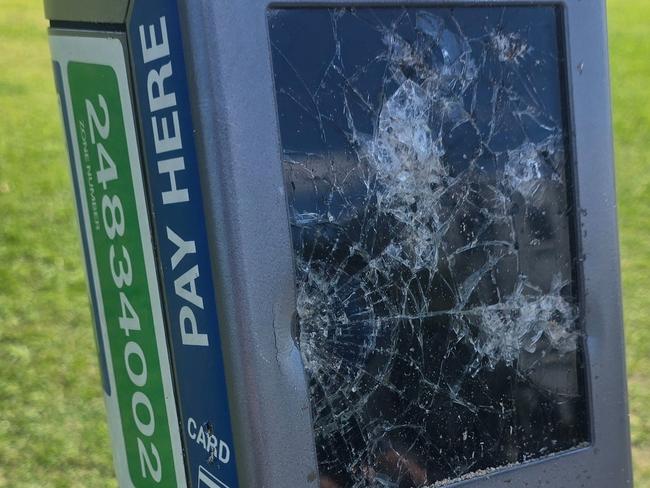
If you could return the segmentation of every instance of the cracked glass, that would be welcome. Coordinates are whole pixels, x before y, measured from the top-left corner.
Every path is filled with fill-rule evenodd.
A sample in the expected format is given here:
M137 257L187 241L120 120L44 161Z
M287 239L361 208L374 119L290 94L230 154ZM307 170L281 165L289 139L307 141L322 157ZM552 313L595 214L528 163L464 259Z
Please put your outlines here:
M308 380L321 487L433 487L582 446L589 436L574 231L570 140L561 8L553 6L382 8L287 8L268 11L282 156L296 276L296 336Z

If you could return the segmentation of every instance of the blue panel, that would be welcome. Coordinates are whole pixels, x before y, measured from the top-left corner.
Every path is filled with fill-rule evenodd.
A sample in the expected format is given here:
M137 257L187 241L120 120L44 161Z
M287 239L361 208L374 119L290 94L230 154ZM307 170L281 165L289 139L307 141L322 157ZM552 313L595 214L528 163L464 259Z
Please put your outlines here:
M177 394L191 486L197 487L207 479L221 487L234 488L238 486L235 458L220 340L214 287L195 142L178 10L175 0L139 0L134 3L127 27L138 110L141 126L144 157L154 223L154 228L170 332L171 357L176 377Z

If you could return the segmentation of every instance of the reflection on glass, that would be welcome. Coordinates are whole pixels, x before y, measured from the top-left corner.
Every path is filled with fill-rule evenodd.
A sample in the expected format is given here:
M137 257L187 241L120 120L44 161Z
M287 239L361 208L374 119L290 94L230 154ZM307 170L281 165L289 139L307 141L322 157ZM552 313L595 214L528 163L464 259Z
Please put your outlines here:
M295 260L299 344L308 378L322 487L419 487L549 455L579 446L589 439L572 237L567 117L559 8L549 7L294 9L270 10L269 19L283 160Z

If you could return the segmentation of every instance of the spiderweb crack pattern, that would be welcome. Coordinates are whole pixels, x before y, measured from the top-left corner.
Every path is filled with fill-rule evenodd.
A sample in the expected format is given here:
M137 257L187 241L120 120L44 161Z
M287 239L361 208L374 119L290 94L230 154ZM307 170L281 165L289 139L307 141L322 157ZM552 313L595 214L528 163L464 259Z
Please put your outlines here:
M568 138L564 106L557 11L554 7L514 8L292 9L273 11L269 17L295 262L299 344L309 381L322 487L417 487L570 449L587 440L586 409L581 369L581 340L571 236ZM307 49L296 46L292 36L303 35Z

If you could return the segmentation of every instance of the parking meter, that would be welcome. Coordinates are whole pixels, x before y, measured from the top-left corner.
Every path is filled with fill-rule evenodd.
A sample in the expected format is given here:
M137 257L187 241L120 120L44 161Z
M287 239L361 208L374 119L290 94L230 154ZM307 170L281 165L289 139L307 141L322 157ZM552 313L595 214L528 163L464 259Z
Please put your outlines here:
M550 1L264 1L45 0L54 70L66 132L117 476L121 486L360 488L550 486L559 488L631 486L604 1Z

